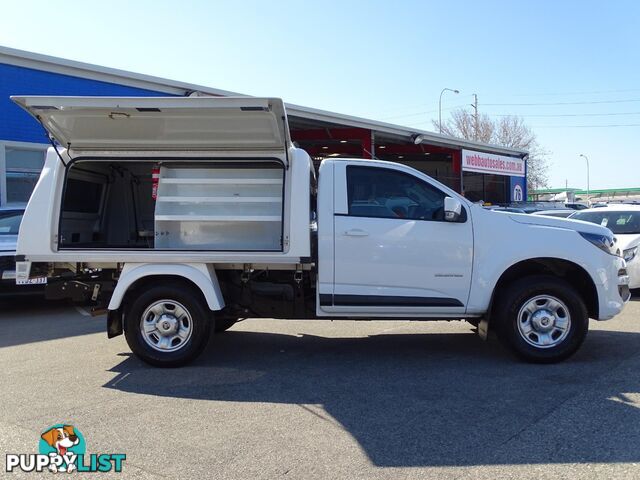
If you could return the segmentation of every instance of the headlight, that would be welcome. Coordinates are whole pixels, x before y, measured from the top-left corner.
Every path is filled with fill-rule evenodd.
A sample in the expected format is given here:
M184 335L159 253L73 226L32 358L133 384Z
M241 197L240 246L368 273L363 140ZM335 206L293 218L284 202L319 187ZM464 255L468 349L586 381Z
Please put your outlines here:
M600 234L595 234L582 232L578 232L583 238L591 243L600 249L609 254L614 254L614 249L613 249L615 241L613 236L611 236Z
M634 258L635 258L638 248L638 246L627 249L626 248L623 252L623 257L626 262L628 262Z

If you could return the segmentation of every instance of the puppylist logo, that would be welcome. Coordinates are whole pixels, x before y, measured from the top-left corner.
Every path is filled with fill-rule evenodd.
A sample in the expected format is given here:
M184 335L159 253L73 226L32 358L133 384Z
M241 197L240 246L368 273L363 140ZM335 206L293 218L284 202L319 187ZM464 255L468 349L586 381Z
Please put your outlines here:
M12 472L18 470L26 472L38 472L49 471L53 473L62 472L122 472L123 463L126 459L126 454L94 454L86 455L86 442L81 432L71 425L63 424L56 424L46 430L40 435L39 454L6 454L6 472Z

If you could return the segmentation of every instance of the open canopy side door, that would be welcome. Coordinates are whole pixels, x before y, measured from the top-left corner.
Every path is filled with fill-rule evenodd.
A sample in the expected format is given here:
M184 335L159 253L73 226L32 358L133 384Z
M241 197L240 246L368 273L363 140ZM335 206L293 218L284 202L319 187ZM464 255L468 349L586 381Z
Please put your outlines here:
M11 96L12 100L26 110L37 119L56 141L66 148L77 151L152 150L184 151L195 150L258 150L281 151L287 148L291 142L283 100L275 98L232 97L217 98L207 97L75 97Z

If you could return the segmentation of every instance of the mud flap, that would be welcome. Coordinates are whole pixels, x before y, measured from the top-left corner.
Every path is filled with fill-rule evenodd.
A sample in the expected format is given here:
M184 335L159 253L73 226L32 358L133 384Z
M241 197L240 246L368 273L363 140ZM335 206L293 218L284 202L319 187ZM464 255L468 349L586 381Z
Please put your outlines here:
M489 322L486 316L482 318L478 324L477 331L478 334L481 339L486 341L488 337L489 326Z
M120 309L114 310L109 310L107 314L107 334L109 339L113 338L122 334L123 330L122 313Z

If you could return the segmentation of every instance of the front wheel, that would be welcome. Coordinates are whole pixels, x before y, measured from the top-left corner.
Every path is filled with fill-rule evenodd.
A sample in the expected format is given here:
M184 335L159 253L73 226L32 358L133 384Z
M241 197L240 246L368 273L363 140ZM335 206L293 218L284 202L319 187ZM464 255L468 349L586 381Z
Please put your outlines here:
M175 367L187 364L200 354L205 347L209 338L211 326L210 313L198 292L186 285L179 283L173 283L151 287L138 296L125 310L125 336L128 344L134 354L147 363L155 366L168 367Z
M538 363L552 363L564 360L576 352L585 339L588 329L588 313L583 300L570 284L556 277L543 275L527 277L517 281L498 297L494 312L499 338L520 357L527 361Z

